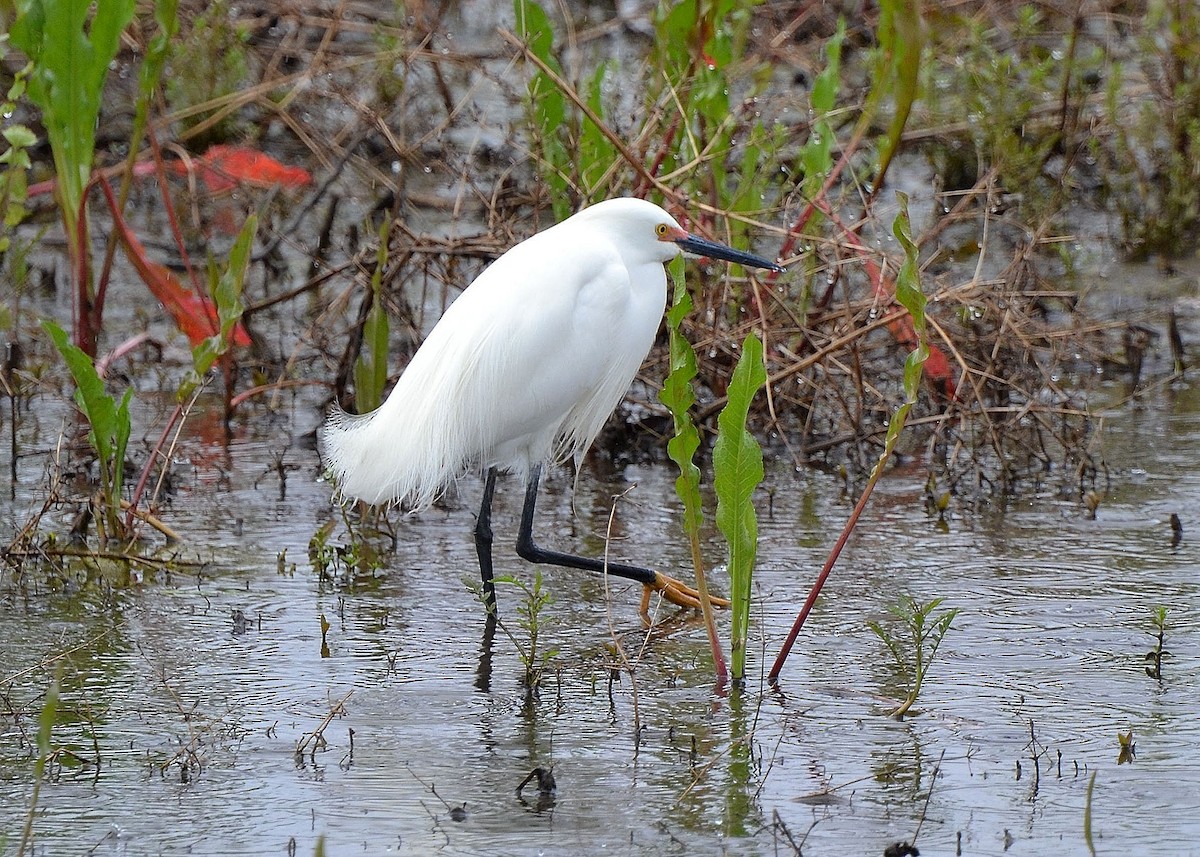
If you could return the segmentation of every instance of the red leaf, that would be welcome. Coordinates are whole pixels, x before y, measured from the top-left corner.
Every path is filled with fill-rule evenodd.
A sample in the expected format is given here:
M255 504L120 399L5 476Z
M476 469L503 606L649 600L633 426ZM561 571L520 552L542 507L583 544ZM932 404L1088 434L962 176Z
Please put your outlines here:
M198 160L201 179L210 192L217 192L231 189L240 183L261 187L281 185L294 187L307 185L312 181L311 174L301 167L288 166L261 152L248 147L229 145L213 145ZM189 167L181 163L174 168L184 174Z

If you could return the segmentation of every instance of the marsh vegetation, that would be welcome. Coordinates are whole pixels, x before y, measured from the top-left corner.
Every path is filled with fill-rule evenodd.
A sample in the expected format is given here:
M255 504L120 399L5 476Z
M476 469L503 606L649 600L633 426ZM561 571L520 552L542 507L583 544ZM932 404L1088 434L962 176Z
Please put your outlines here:
M0 268L6 491L0 595L0 844L19 853L192 851L257 853L624 848L650 853L877 853L904 843L962 853L1142 846L1194 839L1196 781L1194 551L1188 540L1200 411L1191 379L1200 214L1200 10L1185 2L1052 4L623 3L146 4L41 0L3 17ZM690 219L689 229L788 263L786 273L756 274L688 261L660 340L580 473L551 475L548 537L708 574L713 591L737 595L710 641L691 617L661 608L643 629L631 590L515 566L502 569L514 607L494 639L471 592L473 479L421 517L331 505L311 436L329 401L360 411L376 405L447 304L503 249L589 203L621 194L645 196ZM841 551L790 661L765 677L824 562ZM728 644L736 686L713 690L713 655ZM155 807L195 809L175 839Z

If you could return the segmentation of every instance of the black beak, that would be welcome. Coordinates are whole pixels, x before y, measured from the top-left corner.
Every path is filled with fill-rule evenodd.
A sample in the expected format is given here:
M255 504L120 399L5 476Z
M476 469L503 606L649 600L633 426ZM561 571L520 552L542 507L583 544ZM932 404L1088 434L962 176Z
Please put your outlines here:
M765 269L777 272L785 271L782 266L750 253L734 249L725 245L702 238L695 235L689 234L684 238L676 239L675 243L683 250L694 255L727 261L739 264L745 267Z

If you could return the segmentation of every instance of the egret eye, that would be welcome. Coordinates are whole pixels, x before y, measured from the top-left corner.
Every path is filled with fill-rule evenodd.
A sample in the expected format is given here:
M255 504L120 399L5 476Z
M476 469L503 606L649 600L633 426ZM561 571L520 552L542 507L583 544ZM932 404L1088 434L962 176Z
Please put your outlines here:
M661 223L656 226L655 231L657 235L661 238L667 236L669 229L666 223Z

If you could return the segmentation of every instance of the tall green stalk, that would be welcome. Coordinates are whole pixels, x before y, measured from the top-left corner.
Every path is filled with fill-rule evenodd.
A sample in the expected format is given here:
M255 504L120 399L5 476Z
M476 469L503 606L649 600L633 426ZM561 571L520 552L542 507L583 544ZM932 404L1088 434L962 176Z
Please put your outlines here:
M746 338L728 389L728 401L718 417L718 434L713 453L714 485L718 500L716 522L726 539L728 547L728 567L730 578L732 679L736 681L744 680L752 580L757 548L757 519L752 495L764 477L763 455L759 444L746 428L751 401L767 380L762 341L753 333Z
M703 520L699 469L693 461L700 444L700 436L688 410L696 402L692 382L697 373L697 362L694 350L679 327L693 307L683 275L684 261L680 256L670 264L669 269L674 284L672 304L667 313L669 336L670 369L659 398L672 413L675 433L668 443L668 455L678 466L680 474L676 481L676 491L684 507L683 523L690 545L694 572L712 652L717 680L723 684L728 674L716 627L711 601L708 591L700 548L700 530Z

